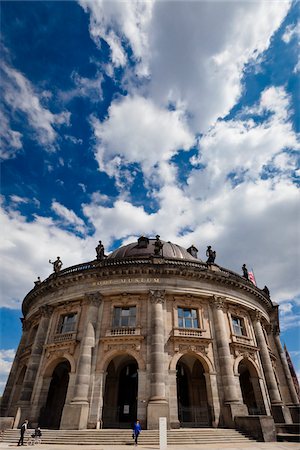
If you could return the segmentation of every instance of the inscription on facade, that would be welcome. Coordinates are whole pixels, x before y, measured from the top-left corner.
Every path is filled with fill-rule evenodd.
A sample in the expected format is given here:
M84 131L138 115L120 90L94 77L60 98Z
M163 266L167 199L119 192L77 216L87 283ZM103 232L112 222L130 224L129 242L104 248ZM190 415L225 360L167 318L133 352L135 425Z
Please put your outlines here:
M121 284L139 284L152 283L159 284L160 282L160 278L122 278L120 279L116 279L104 280L91 283L94 286L118 285Z

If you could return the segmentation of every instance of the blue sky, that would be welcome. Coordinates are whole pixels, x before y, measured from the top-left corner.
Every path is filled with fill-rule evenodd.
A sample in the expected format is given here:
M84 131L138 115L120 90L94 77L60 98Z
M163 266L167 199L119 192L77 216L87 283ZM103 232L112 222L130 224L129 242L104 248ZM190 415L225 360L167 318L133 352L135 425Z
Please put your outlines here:
M61 2L1 1L1 151L2 165L1 188L1 220L3 232L1 243L1 340L0 345L1 389L4 385L21 333L20 308L23 299L37 277L46 278L52 272L48 260L60 255L65 267L94 259L97 242L102 239L107 252L142 235L161 237L187 247L194 243L199 250L199 256L204 259L206 246L211 245L217 252L217 263L240 273L243 262L254 270L259 287L269 286L273 301L280 304L281 336L291 353L296 369L300 373L299 200L299 34L299 2L256 1L218 2L190 1L83 1Z

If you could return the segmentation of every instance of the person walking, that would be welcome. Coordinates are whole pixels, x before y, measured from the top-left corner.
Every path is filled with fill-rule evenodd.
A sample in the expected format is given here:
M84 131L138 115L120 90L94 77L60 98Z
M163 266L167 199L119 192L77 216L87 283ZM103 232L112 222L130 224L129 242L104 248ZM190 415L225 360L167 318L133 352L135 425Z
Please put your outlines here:
M21 427L20 432L20 438L18 444L18 446L23 445L24 445L24 436L28 426L28 420L24 420L24 421Z
M137 446L138 442L138 437L141 431L141 426L138 419L134 424L133 433L134 434L135 446Z

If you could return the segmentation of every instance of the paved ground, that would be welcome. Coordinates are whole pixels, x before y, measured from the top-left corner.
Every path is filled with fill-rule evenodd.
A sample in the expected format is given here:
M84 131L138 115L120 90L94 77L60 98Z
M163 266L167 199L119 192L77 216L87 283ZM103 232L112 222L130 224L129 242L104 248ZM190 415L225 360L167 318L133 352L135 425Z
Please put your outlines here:
M222 444L216 445L212 444L178 445L169 445L166 450L225 450L223 449L232 450L300 450L300 443L281 443L277 442L271 443L264 443L252 442L254 443L236 444ZM119 446L111 445L54 445L42 444L33 447L37 450L129 450L129 448L136 448L132 445L123 445ZM0 450L11 450L17 447L17 445L0 442ZM142 450L159 450L159 446L148 445L150 446L139 445L137 448Z

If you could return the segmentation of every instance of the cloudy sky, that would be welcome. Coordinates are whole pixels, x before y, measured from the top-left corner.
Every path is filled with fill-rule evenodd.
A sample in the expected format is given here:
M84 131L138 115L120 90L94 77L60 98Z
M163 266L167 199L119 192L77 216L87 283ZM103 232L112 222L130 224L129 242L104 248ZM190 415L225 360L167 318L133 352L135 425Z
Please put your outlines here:
M217 252L217 263L239 273L243 263L254 270L258 287L269 286L273 302L280 303L282 341L287 343L296 367L300 372L299 217L299 99L299 2L282 1L95 1L80 0L64 2L1 1L1 147L2 169L1 192L1 324L0 367L3 374L2 388L21 333L19 317L21 302L37 277L46 278L52 269L48 261L60 255L65 267L94 259L97 242L102 239L107 252L142 235L161 237L187 247L193 244L199 249L199 256L204 260L206 246L211 245Z

